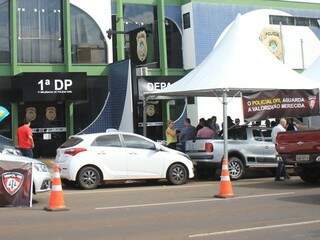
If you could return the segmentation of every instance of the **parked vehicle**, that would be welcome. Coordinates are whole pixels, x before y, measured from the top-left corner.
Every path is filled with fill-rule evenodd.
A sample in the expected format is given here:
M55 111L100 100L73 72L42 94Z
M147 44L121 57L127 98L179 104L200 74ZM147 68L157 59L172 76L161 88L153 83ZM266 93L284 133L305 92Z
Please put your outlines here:
M153 179L166 179L172 184L182 184L186 183L187 179L194 177L193 164L189 157L185 154L165 147L149 139L136 134L114 131L103 133L91 134L71 136L57 151L56 162L61 166L61 178L78 183L82 189L93 189L98 187L103 181L114 180Z
M276 141L277 141L276 148L278 153L281 157L286 165L291 165L295 166L296 172L301 178L304 181L310 183L317 183L320 179L320 130L311 130L309 131L304 131L288 132L278 133Z
M26 157L16 154L10 154L0 153L0 160L3 161L9 161L28 162L32 162L33 164L33 170L32 168L33 174L33 192L34 194L42 192L45 192L50 190L51 182L51 176L49 171L46 165L40 161L38 160ZM18 151L19 153L19 150L15 150Z
M21 155L21 154L20 150L17 149L13 146L0 144L0 153L6 154Z
M236 180L242 178L245 174L247 168L275 168L277 165L275 156L276 156L274 143L272 143L271 134L272 129L263 127L254 127L243 125L244 126L235 127L228 129L228 138L229 170L231 179ZM192 160L196 162L197 171L202 171L206 169L213 169L210 171L215 171L221 169L221 162L224 152L224 142L221 135L216 137L215 139L197 139L194 141L191 140L186 143L186 152Z

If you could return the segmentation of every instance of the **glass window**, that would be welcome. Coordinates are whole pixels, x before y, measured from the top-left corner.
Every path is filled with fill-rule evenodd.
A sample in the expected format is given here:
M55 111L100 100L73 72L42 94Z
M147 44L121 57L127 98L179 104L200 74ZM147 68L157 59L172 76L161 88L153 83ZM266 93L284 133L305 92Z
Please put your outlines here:
M280 23L283 25L304 26L315 27L319 27L319 19L315 18L299 17L287 16L283 16L271 15L270 14L269 19L270 24L275 24L279 25Z
M115 34L114 34L110 37L112 38L113 52L113 62L116 62L118 60L117 51L117 38ZM112 15L112 30L116 31L116 24L117 19L116 15Z
M263 141L270 142L272 141L271 136L271 131L273 130L269 129L253 129L253 136L256 141Z
M270 129L262 129L261 131L263 138L264 136L264 141L271 142L272 140L271 134L272 130Z
M72 137L70 138L59 147L62 148L66 148L73 147L77 145L81 142L83 141L83 139L76 137Z
M155 145L153 143L146 140L142 138L131 135L123 135L125 147L132 148L150 149L155 149Z
M309 26L309 22L310 23L308 18L302 17L297 17L296 20L296 25L299 26Z
M168 67L171 68L182 68L182 37L180 32L179 29L174 22L169 19L166 18L165 22L166 32L166 37L167 53Z
M253 136L256 141L263 141L263 138L261 134L261 131L257 129L253 129L252 133L253 131Z
M311 19L310 20L310 27L319 27L319 24L320 20L318 19L313 19L315 18Z
M134 63L138 65L144 65L146 64L150 67L159 67L159 45L158 34L157 15L156 6L147 5L127 4L124 7L124 26L125 32L130 33L125 35L125 52L128 59L130 56Z
M9 5L8 0L0 0L0 63L9 63L10 61L9 32Z
M118 134L113 134L115 135L105 135L97 137L93 143L92 142L92 146L96 146L111 147L122 147L122 145Z
M62 8L60 0L17 0L17 26L18 34L18 61L22 63L59 63L63 62L63 52L62 29Z
M235 128L233 129L229 129L228 134L228 139L239 140L247 140L247 135L246 128Z
M188 13L183 14L183 28L186 29L190 28L191 26L190 15L189 11Z
M86 13L80 9L74 6L71 6L71 20L72 42L72 59L73 63L107 63L107 46L106 41L97 23Z

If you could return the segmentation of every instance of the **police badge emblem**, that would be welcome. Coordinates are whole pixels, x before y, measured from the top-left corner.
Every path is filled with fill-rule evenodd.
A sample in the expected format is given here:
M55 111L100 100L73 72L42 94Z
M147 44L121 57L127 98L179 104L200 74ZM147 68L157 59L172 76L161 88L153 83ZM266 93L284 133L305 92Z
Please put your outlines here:
M24 111L26 111L26 115L25 116L26 120L30 122L35 120L37 116L36 108L34 107L29 107Z
M284 59L283 58L284 51L283 48L280 31L272 28L265 28L261 33L259 38L262 43L268 48L270 52L280 60Z
M146 110L146 112L147 116L152 117L155 115L156 109L155 111L155 106L153 105L147 105Z
M138 32L136 37L137 47L137 56L140 61L143 62L146 60L148 51L147 46L147 35L145 31L142 31Z
M12 196L17 193L23 184L24 179L24 175L20 173L16 172L7 172L2 174L2 182L5 189L8 193Z
M54 121L56 118L56 108L54 107L47 107L46 110L46 114L45 114L47 119L50 121Z

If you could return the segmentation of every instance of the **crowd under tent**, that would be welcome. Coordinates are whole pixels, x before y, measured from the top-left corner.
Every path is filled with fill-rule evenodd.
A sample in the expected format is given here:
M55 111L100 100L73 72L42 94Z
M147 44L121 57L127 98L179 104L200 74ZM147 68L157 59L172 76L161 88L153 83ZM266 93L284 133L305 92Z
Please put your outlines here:
M303 76L292 70L281 62L261 43L259 39L250 34L247 29L250 25L245 21L249 21L240 15L238 15L229 29L220 42L210 53L203 62L185 76L175 83L161 90L145 94L145 99L149 99L166 96L177 97L177 96L214 97L222 98L223 108L223 118L225 123L227 118L227 97L240 97L242 92L252 92L277 89L313 89L319 87L319 83ZM225 156L227 157L227 127L224 123Z

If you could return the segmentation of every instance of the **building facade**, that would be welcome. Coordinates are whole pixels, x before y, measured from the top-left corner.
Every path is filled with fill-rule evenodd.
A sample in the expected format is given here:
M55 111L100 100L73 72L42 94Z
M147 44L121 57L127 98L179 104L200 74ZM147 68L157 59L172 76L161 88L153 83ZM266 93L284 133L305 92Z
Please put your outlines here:
M223 0L118 0L0 0L0 142L9 142L14 140L17 127L26 119L31 120L37 148L36 152L38 156L54 155L57 147L71 134L86 133L104 131L108 128L119 128L127 131L142 132L142 93L162 88L176 81L201 62L219 40L219 37L238 14L252 14L252 18L259 19L260 26L256 25L258 37L262 37L263 24L278 29L281 24L281 40L273 38L263 42L293 69L304 69L320 54L319 36L320 4L282 1ZM183 118L187 115L197 119L197 101L193 99L166 99L147 103L147 121L149 137L158 140L162 139L167 119L174 119L179 128L182 124Z

